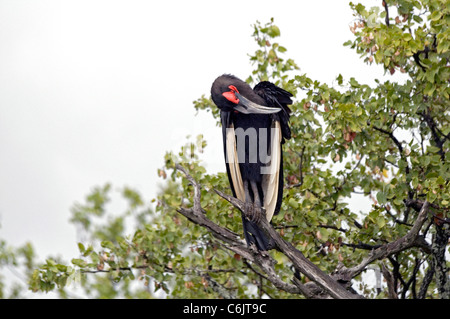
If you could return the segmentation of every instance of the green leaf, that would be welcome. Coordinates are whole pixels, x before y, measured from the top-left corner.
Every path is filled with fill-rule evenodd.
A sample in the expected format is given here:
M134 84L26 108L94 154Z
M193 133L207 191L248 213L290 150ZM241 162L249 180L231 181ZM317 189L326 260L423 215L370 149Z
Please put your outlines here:
M276 37L280 36L280 30L277 26L273 25L271 26L270 26L267 32L268 35L273 38Z
M379 216L377 219L377 225L381 228L385 226L386 225L386 221L384 217L383 216Z
M110 241L102 241L101 244L102 247L105 248L111 249L111 250L115 248L114 244Z
M78 246L80 253L84 253L85 252L85 248L83 244L82 243L78 243Z
M412 37L410 33L404 33L402 37L404 41L411 41L412 39Z
M433 21L439 21L437 20L441 19L442 14L441 11L434 11L429 17L430 20Z
M298 201L293 198L290 198L288 202L290 206L294 208L294 209L298 209L299 205Z
M380 191L381 192L378 192L376 196L377 200L379 203L380 204L385 204L387 200L386 195L385 193Z
M360 86L360 85L356 80L356 79L352 77L349 82L352 87L355 88L359 88Z
M85 266L87 265L86 261L85 261L81 259L77 259L75 258L71 260L72 264L80 267L81 268L87 267Z

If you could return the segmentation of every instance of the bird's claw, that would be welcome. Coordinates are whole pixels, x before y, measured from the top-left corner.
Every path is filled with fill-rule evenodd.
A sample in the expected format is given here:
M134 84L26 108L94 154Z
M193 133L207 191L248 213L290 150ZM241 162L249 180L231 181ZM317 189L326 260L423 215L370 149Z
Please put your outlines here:
M261 207L258 206L258 205L251 203L247 203L245 207L248 220L254 223L259 223L262 217L262 212Z

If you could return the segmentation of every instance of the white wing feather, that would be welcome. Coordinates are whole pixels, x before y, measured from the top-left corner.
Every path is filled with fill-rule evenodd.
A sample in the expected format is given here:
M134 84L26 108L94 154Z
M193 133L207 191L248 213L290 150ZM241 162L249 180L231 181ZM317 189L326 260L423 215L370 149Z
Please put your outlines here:
M230 127L226 131L226 141L227 161L233 185L237 198L242 201L245 201L245 194L242 176L240 171L239 162L237 154L236 140L235 137L234 125L231 123Z
M282 134L280 125L279 121L274 121L272 125L271 152L271 159L270 164L267 168L266 174L263 175L262 186L264 194L264 207L266 211L266 217L269 222L272 219L275 209L278 197L279 177L279 172L281 156L281 144Z

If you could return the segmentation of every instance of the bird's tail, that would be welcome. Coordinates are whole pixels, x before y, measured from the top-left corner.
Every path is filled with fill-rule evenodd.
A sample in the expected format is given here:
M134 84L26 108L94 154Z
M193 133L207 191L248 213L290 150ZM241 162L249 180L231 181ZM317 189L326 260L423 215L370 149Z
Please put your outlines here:
M245 239L248 245L255 244L259 251L267 251L274 248L275 244L273 240L267 236L261 228L255 223L250 221L242 214L243 227Z

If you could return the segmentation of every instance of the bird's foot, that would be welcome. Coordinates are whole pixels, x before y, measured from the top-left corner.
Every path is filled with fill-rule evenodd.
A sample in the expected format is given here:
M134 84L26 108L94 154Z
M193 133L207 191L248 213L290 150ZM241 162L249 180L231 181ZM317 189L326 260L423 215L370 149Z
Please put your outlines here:
M252 221L254 213L254 205L252 203L246 202L244 205L244 213L246 217L249 221Z
M252 203L246 203L245 205L246 215L249 220L250 221L254 223L259 223L259 222L263 216L263 210L259 205Z

